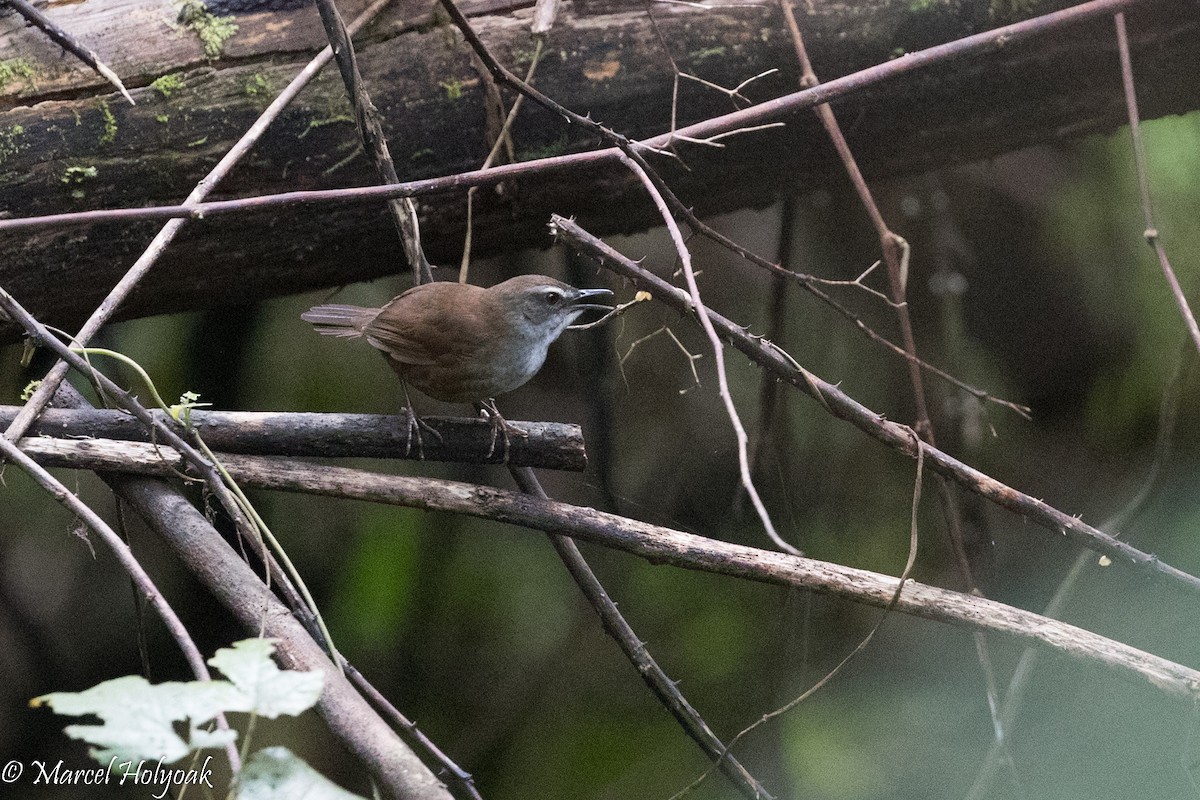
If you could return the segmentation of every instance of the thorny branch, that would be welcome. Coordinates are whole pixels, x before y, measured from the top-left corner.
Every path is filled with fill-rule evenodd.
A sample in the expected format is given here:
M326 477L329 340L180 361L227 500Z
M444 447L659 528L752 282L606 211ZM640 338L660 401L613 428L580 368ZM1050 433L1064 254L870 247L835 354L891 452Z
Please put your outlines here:
M1200 579L1165 563L1157 557L1139 550L1041 501L1004 484L930 445L926 450L927 466L966 489L1037 524L1053 533L1066 535L1085 547L1170 579L1183 588L1200 592ZM834 416L848 422L882 443L914 459L916 454L906 428L867 408L850 397L839 388L801 368L775 345L750 335L744 328L709 309L707 314L720 335L758 365L771 371L779 378L813 397ZM554 215L551 220L552 230L570 246L590 257L602 266L626 277L650 291L660 301L684 314L696 313L688 294L645 269L567 219Z
M563 533L570 532L544 528L560 558L601 619L604 629L617 643L627 658L637 669L643 680L664 706L713 763L746 797L752 800L774 800L772 796L738 760L728 755L728 746L723 743L657 662L626 620L591 569L573 539ZM524 494L551 503L531 468L510 468L513 477Z

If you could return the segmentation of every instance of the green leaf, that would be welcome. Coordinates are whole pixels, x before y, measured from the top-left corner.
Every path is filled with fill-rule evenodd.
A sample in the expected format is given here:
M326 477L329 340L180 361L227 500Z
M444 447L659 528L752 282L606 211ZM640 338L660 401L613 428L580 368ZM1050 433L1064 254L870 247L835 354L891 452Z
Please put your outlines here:
M121 760L174 762L197 749L222 746L236 740L236 731L204 729L222 712L247 712L274 719L281 714L296 715L315 705L321 693L324 675L320 672L281 671L271 659L275 640L250 638L218 651L209 663L223 671L230 681L169 682L153 685L140 676L126 676L111 680L79 693L54 692L34 699L30 705L48 704L56 713L73 716L92 715L100 718L102 725L69 725L65 730L68 736L93 744L90 754L103 764L115 756ZM179 733L179 723L186 721L186 738Z
M261 716L274 719L281 714L297 715L316 704L323 687L324 674L318 671L305 672L280 670L270 658L276 639L245 639L230 647L221 649L209 660L209 664L221 670L250 701L250 710Z
M256 752L244 766L240 774L235 797L239 800L293 800L298 797L307 800L364 800L360 796L345 790L330 781L284 747L269 747Z
M176 761L199 747L220 746L236 738L234 731L205 731L200 728L224 711L245 710L249 705L249 698L231 683L223 681L181 683L173 682L152 685L140 676L126 676L105 682L79 693L51 693L35 699L33 705L47 704L57 713L75 716L91 714L101 718L103 725L72 725L64 729L67 735L93 744L90 754L103 764L116 755L119 759ZM187 741L176 732L173 722L189 721Z

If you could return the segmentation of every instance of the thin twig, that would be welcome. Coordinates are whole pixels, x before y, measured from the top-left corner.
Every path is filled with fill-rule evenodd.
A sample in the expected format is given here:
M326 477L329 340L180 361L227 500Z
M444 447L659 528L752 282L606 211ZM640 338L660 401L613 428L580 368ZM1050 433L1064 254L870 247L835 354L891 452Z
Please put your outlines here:
M906 300L896 301L890 298L885 294L867 285L864 281L883 263L878 260L852 280L812 278L823 286L848 286L858 288L883 302L894 309L906 304ZM911 360L920 361L915 355Z
M653 12L651 0L645 0L647 17L663 52L670 64L673 74L670 121L667 145L661 148L653 146L652 150L671 157L680 158L672 144L676 140L719 148L725 147L718 140L724 137L771 127L783 127L783 122L749 127L704 138L700 138L679 134L677 128L680 84L682 79L687 79L725 95L731 100L735 109L740 108L736 101L739 99L749 105L753 102L741 94L741 90L759 79L778 72L776 68L769 69L744 80L732 89L717 84L681 70L671 51L671 47L660 28Z
M830 682L858 655L865 650L899 602L904 587L910 576L916 560L919 542L919 532L917 516L922 494L924 459L924 444L916 432L911 431L913 443L918 452L910 510L910 539L906 563L897 581L896 588L889 603L884 608L884 612L871 629L843 659L813 685L781 707L762 715L759 719L740 731L728 744L729 751L754 730L777 718L786 714L801 704ZM670 800L679 800L703 783L712 772L712 766L685 788L671 797Z
M822 290L821 285L836 285L842 282L819 278L787 269L749 250L701 221L689 222L698 232L746 260L775 274L795 282L823 303L852 323L855 328L873 342L906 359L933 375L984 402L992 403L1009 409L1026 419L1031 419L1031 409L1027 406L997 397L962 380L914 355L875 331L857 315ZM856 283L861 277L849 283Z
M756 512L769 538L781 549L794 555L802 555L801 551L782 538L776 529L751 477L747 435L732 397L725 365L723 345L710 319L700 294L691 262L691 256L679 228L655 183L640 165L629 159L623 159L626 165L641 181L658 209L673 242L685 279L692 308L709 340L714 357L718 383L718 392L736 436L741 484Z
M740 99L749 105L753 102L741 94L741 90L756 80L778 72L778 68L773 68L746 79L732 89L717 84L689 73L680 71L679 76L725 95L731 99Z
M480 170L490 169L504 146L525 98L524 95L518 95L507 115L499 132ZM473 215L474 199L479 187L473 186L468 189L465 232L462 257L460 265L459 282L467 283L471 255L473 235ZM535 49L525 79L526 83L532 83L541 57L544 45L544 37L538 35L535 40Z
M573 540L553 528L545 528L558 555L600 619L604 629L617 643L651 690L691 737L722 772L750 800L771 800L772 796L737 760L722 756L728 750L657 662L626 620L597 578ZM510 468L510 472L524 494L548 503L556 503L548 498L534 472L527 468Z
M1200 328L1162 245L1158 228L1153 215L1144 145L1141 134L1138 107L1124 12L1118 12L1114 18L1124 94L1128 115L1133 146L1133 153L1145 225L1144 238L1155 251L1162 271L1193 343L1200 353Z
M677 390L680 395L686 394L693 389L702 385L696 367L696 362L702 358L702 354L690 352L675 335L668 326L664 325L649 333L642 336L632 342L625 351L618 358L617 363L623 382L628 390L629 386L624 369L624 365L637 349L647 342L661 334L666 334L685 357L691 372L693 382L690 386Z
M356 54L348 31L333 0L316 0L319 12L355 113L357 125L364 149L385 184L400 183L383 131L378 111L371 101L357 64ZM415 285L432 281L431 267L421 245L418 216L415 204L410 197L388 201L388 207L401 239Z
M1194 363L1197 354L1186 339L1180 349L1180 356L1160 403L1158 429L1151 463L1136 493L1121 509L1102 524L1101 528L1113 530L1119 537L1145 509L1148 502L1159 487L1159 482L1171 454L1180 403L1190 366ZM1039 650L1027 648L1022 653L1006 687L999 715L1007 735L1006 741L993 741L965 800L984 800L991 795L990 789L993 776L1012 736L1012 728L1026 696L1026 691L1040 657ZM1087 568L1096 561L1095 554L1081 551L1041 613L1048 618L1061 619Z
M878 236L886 265L892 296L892 304L900 327L904 350L908 355L907 362L917 420L916 427L922 438L936 447L934 431L928 412L926 398L913 329L906 299L908 245L888 227L839 125L830 103L820 103L814 110L839 156L847 174ZM809 60L801 32L794 14L791 0L779 0L801 68L801 87L816 86L820 83ZM959 569L970 585L974 585L965 556L959 555ZM961 534L951 526L951 537L961 542ZM961 545L955 544L956 555L963 553Z
M790 427L786 422L786 416L776 416L780 396L778 380L766 370L760 375L757 434L757 442L752 459L751 474L761 474L761 467L770 446L774 446L779 454L790 450ZM787 320L787 282L782 276L776 275L771 278L766 338L773 342L783 342ZM776 254L777 261L784 269L790 269L794 249L793 240L797 217L797 202L795 194L787 194L780 204L780 218ZM737 509L741 513L744 497L740 493L737 498ZM780 429L776 432L773 428L777 421ZM781 479L781 483L790 483Z
M136 104L119 77L114 71L101 61L94 51L84 46L72 36L26 0L3 0L32 24L41 30L54 42L78 58L116 88L131 105Z
M822 103L814 110L834 147L877 234L886 264L894 310L899 324L904 350L908 356L908 370L916 414L916 430L930 445L936 447L935 430L929 412L912 323L906 298L910 249L907 242L889 228L848 144L830 104ZM965 547L958 499L943 478L939 476L938 497L959 575L969 591L979 592ZM801 68L801 86L815 86L820 82L812 66L790 0L779 0ZM985 681L985 690L997 740L1004 739L997 711L999 701L996 692L994 672L986 641L982 634L976 634L975 643Z
M338 655L343 672L360 693L409 737L423 750L429 760L441 765L442 770L451 776L458 787L460 800L483 800L474 782L473 776L455 762L419 729L417 725L392 704L361 672L343 657Z

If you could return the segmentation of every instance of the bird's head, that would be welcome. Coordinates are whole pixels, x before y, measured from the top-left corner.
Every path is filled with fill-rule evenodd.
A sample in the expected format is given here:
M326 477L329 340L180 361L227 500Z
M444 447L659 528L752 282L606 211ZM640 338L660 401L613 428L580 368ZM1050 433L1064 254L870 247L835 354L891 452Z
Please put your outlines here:
M610 306L591 301L613 294L609 289L579 289L552 278L540 275L525 275L512 278L487 290L515 324L526 329L534 338L540 338L547 344L553 341L584 312L590 310L611 310Z

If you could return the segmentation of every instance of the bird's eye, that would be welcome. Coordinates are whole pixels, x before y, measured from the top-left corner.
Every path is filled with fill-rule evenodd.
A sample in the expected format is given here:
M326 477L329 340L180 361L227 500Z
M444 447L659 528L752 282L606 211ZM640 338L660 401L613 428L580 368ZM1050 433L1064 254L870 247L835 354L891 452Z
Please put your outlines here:
M554 306L560 303L564 296L559 292L555 290L548 290L543 295L545 302L550 306Z

